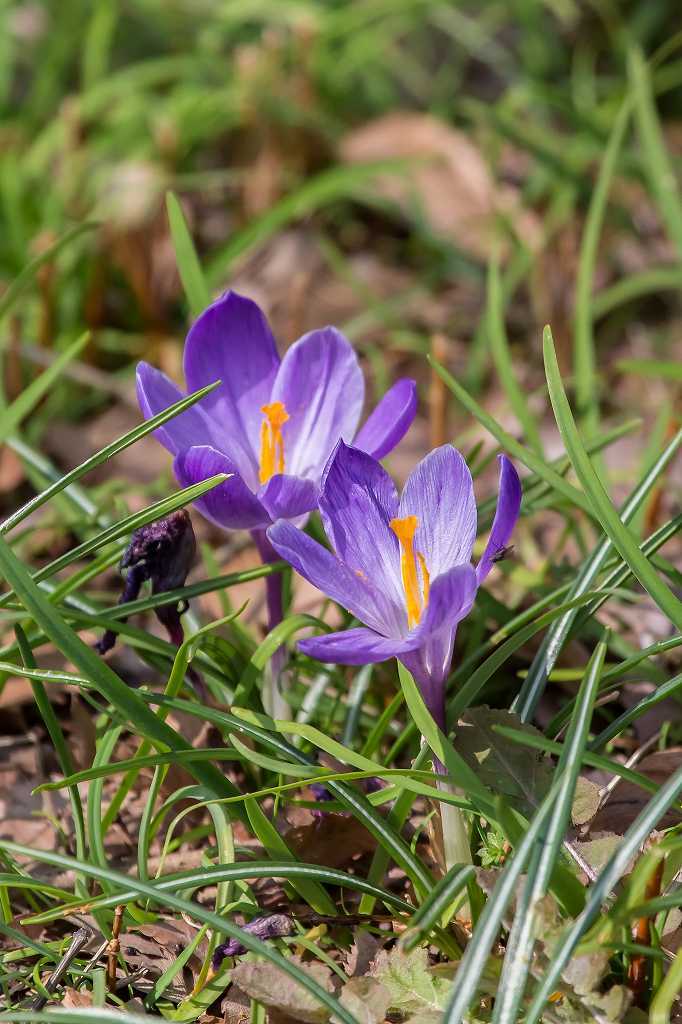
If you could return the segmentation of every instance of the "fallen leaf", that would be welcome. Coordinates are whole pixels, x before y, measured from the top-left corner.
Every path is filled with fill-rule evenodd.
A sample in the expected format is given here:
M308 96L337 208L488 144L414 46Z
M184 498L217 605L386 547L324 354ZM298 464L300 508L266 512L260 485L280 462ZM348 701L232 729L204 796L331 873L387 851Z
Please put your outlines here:
M469 709L457 727L455 737L456 749L487 787L507 798L522 813L529 815L535 810L551 784L552 774L551 762L540 753L510 741L493 730L496 724L509 726L536 737L542 734L532 726L522 723L518 716L508 711L481 706Z
M377 176L376 189L381 195L398 203L408 214L412 211L423 216L432 230L455 241L458 247L479 259L488 260L494 241L500 237L498 219L507 219L528 248L537 248L541 238L541 226L535 214L522 208L517 189L496 183L480 150L468 136L433 115L398 111L374 120L347 134L340 144L340 158L349 164L391 160L409 161L408 167Z
M392 998L391 993L387 987L376 978L366 976L354 978L343 987L340 997L341 1004L353 1014L359 1024L379 1024L384 1020ZM333 1024L338 1024L338 1018L332 1017Z
M592 819L598 811L600 802L600 787L587 778L579 776L577 782L571 813L571 818L574 825L584 825Z
M622 836L632 823L644 806L651 798L651 794L629 781L621 781L592 821L591 826L595 832L611 832ZM659 786L666 782L682 763L682 747L673 747L650 754L637 765L637 770ZM668 828L680 822L682 815L679 809L671 808L655 826L660 829Z
M329 1017L329 1010L323 1006L305 989L272 963L265 961L239 963L233 968L231 976L234 984L249 997L256 1000L265 1006L275 1008L282 1013L306 1024L320 1024ZM307 963L296 957L292 957L291 961L308 974L319 984L329 992L333 991L331 969L318 962Z

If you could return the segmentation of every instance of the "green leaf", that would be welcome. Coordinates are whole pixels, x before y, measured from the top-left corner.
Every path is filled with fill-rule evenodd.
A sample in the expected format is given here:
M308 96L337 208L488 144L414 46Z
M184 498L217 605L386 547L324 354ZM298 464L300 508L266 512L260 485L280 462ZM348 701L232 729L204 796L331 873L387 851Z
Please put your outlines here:
M181 206L176 196L171 190L166 195L166 206L179 274L186 294L192 317L196 319L211 303L211 296L203 275L193 242L187 226Z
M593 467L580 438L565 392L557 360L550 328L546 326L543 337L543 348L549 392L557 423L573 466L580 481L592 504L593 510L616 548L653 599L670 619L678 630L682 630L682 603L669 589L654 570L648 560L641 552L636 539L622 522Z

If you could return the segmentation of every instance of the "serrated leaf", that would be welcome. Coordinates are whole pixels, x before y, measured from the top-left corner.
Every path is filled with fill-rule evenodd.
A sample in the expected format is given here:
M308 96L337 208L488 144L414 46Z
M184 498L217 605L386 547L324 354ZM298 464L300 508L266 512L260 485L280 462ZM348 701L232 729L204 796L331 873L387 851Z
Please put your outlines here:
M375 960L370 974L383 984L390 992L390 1008L408 1014L420 1014L427 1013L442 1014L451 986L451 979L438 976L428 967L428 955L426 949L418 948L408 953L399 948L395 948L389 952L382 951Z
M528 749L509 743L492 728L497 725L512 726L535 736L542 736L535 727L522 723L516 713L480 706L468 710L456 729L454 745L460 755L475 772L486 787L508 798L515 808L527 816L535 810L551 785L552 771L550 762L539 752L531 755Z

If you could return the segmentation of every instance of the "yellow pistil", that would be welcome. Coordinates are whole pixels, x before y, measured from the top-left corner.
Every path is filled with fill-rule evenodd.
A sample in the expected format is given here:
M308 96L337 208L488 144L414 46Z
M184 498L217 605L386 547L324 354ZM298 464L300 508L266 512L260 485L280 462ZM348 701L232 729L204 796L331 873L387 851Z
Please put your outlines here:
M417 625L428 602L429 590L429 574L422 553L414 551L414 536L419 525L419 520L417 516L412 515L402 518L393 518L389 524L391 529L399 540L401 551L401 575L405 593L408 624L410 629ZM417 559L420 565L423 583L423 594L420 588Z
M265 417L261 426L261 442L259 476L260 483L265 483L276 473L283 473L285 468L284 445L281 429L284 424L290 419L283 402L276 401L261 407L261 411Z

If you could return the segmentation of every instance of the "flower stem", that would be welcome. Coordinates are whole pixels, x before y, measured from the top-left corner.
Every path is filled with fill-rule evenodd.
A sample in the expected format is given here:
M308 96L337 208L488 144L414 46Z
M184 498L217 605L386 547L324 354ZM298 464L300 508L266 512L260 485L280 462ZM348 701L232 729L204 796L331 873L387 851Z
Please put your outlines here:
M291 719L291 709L286 696L288 652L283 644L274 652L265 671L263 695L263 703L266 713L277 719ZM283 621L283 580L280 572L265 577L269 632ZM264 530L252 530L252 536L260 554L262 562L266 564L277 561L279 557L270 544Z

